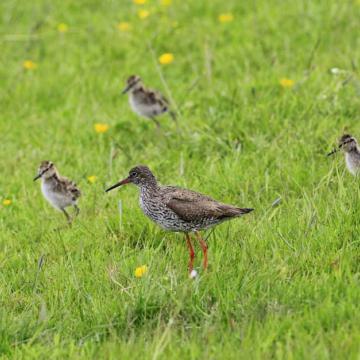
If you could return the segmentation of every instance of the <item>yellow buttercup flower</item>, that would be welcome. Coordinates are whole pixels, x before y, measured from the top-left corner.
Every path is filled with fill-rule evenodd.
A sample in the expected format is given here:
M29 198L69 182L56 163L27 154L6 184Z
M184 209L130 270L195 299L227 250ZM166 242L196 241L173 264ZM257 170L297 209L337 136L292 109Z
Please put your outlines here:
M129 22L120 22L117 26L118 30L123 31L121 32L126 32L130 30L130 26L131 27Z
M143 9L141 10L139 10L138 13L138 17L141 19L146 19L150 14L151 13L147 10Z
M160 4L163 6L170 6L172 2L172 0L160 0Z
M282 78L279 82L282 87L285 88L292 88L294 86L295 82L296 81L286 78Z
M133 3L137 5L142 5L146 3L146 0L133 0Z
M104 133L108 131L109 130L109 126L108 124L100 123L96 123L94 126L95 131L98 133Z
M33 70L37 68L37 64L34 62L30 60L25 60L23 63L23 65L24 69L29 70Z
M174 55L171 53L166 53L162 54L159 58L159 60L160 64L164 65L171 64L174 60Z
M234 18L233 14L229 13L224 13L219 15L218 20L222 23L226 23L231 22L235 19Z
M2 203L3 203L4 206L8 206L11 205L12 201L9 199L4 199Z
M58 32L63 33L67 32L68 30L68 25L64 23L59 23L57 28L58 30Z
M95 182L97 178L95 175L92 175L87 177L88 182L92 184L95 183Z
M134 273L136 278L140 278L144 276L148 271L148 267L145 265L141 266L136 268Z

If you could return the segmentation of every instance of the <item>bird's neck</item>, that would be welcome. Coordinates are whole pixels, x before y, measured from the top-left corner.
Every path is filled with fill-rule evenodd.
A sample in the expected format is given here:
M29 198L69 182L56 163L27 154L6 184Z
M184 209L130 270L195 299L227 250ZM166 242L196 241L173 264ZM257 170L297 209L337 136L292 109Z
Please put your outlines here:
M151 182L144 184L143 183L140 187L140 191L141 195L153 194L157 192L159 188L159 187L156 181L152 182Z

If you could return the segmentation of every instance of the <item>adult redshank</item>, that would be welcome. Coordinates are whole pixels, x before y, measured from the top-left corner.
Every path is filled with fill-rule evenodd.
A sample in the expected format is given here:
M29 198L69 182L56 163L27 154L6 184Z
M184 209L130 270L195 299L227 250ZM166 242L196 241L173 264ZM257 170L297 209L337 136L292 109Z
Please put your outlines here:
M150 169L146 166L139 165L131 169L128 177L107 189L106 192L125 184L132 183L138 186L140 190L140 205L144 214L164 229L173 232L184 232L190 254L189 269L190 274L192 274L195 254L189 233L193 232L198 240L203 252L203 266L205 270L208 266L207 249L207 245L199 232L223 222L244 215L254 210L250 208L241 208L221 203L216 201L210 197L191 190L173 186L163 186L159 184Z

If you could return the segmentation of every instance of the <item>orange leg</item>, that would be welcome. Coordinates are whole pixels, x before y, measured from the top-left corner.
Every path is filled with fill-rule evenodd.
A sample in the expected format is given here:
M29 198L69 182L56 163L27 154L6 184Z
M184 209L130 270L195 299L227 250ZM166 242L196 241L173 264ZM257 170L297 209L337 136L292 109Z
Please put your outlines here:
M193 267L195 255L194 249L192 244L191 241L190 235L187 233L185 233L186 241L187 239L187 244L189 251L190 258L189 265L189 272L190 274L193 269Z
M208 265L208 261L207 252L208 248L206 242L205 242L200 234L201 233L195 232L195 234L199 242L203 252L204 257L203 264L204 269L206 270Z

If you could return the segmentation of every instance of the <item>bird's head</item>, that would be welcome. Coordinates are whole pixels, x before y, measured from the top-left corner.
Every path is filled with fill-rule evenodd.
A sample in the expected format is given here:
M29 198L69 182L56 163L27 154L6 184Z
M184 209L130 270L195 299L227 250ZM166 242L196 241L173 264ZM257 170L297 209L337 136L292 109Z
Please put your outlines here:
M126 86L121 93L124 94L130 91L131 92L137 90L142 87L142 81L139 75L132 75L127 79Z
M50 178L56 174L57 172L56 168L52 162L50 161L42 161L38 169L38 173L36 177L35 176L34 181L40 178L46 179Z
M357 140L352 136L348 134L346 134L342 136L339 141L339 148L346 152L349 152L357 148Z
M355 149L357 148L357 140L352 136L348 134L344 134L339 140L338 145L339 143L338 147L331 151L328 155L329 156L334 154L340 150L341 149L345 152L350 152Z
M157 184L156 178L155 177L147 166L142 165L138 165L133 168L129 171L129 176L115 184L106 190L106 192L107 192L125 184L132 183L140 187L145 186L153 186Z

